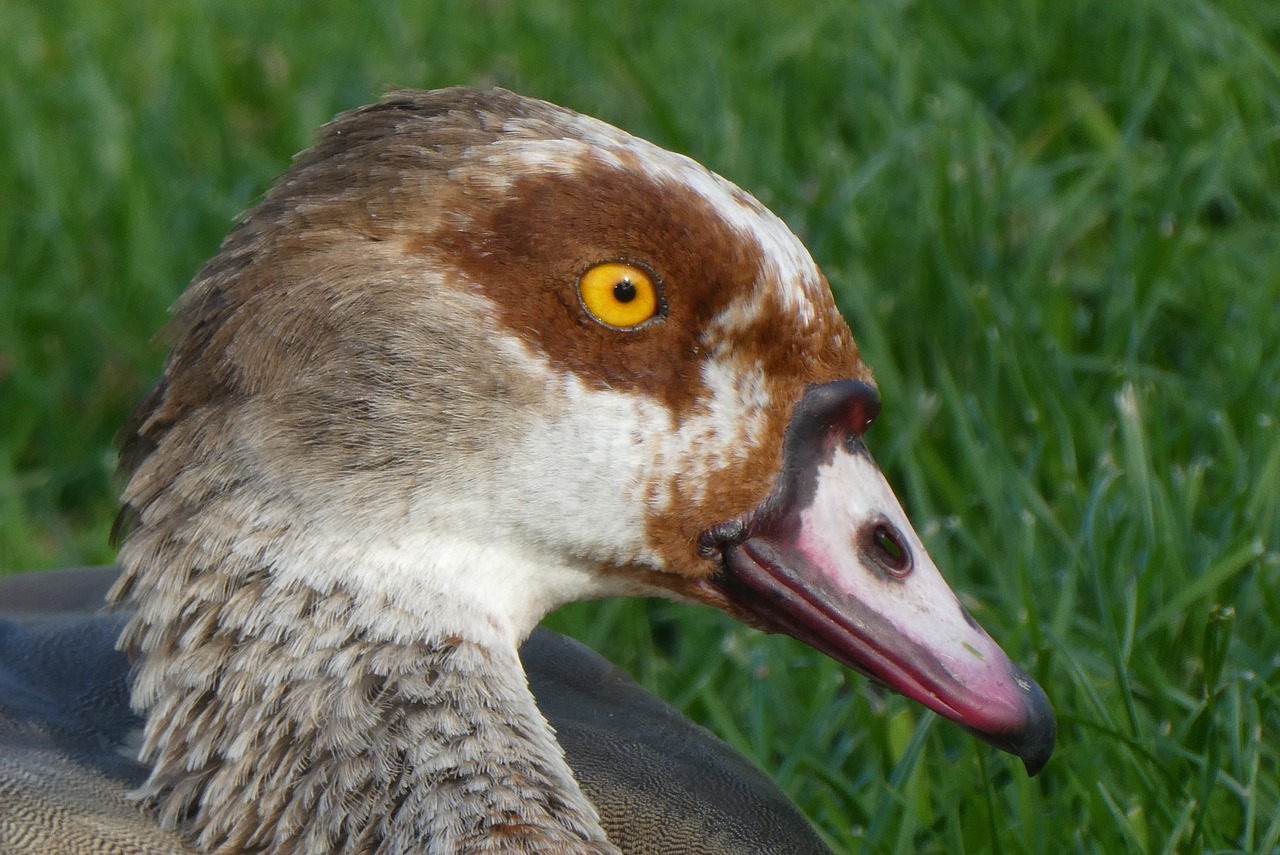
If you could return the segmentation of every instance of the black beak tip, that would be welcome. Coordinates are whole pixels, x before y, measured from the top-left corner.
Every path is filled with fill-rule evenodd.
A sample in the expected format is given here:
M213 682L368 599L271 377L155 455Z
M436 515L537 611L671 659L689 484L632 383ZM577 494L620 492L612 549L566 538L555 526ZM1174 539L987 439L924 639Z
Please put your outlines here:
M1016 679L1024 694L1026 716L1018 730L1009 732L985 732L970 728L965 728L971 733L991 745L1020 758L1029 776L1034 777L1046 766L1054 750L1056 741L1056 721L1051 704L1041 687L1022 671L1014 666Z
M1027 724L1009 750L1021 758L1029 776L1034 777L1044 768L1053 753L1056 741L1056 719L1051 705L1046 695L1039 685L1023 673L1019 680L1026 693Z

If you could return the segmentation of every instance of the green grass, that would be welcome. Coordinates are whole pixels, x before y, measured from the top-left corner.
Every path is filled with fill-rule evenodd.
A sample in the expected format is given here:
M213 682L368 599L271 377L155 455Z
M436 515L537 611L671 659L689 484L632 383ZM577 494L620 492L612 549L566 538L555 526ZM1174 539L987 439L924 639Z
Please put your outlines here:
M707 612L667 604L607 603L567 610L552 621L585 638L770 770L841 852L1280 852L1280 5L1249 0L998 2L992 0L639 3L340 4L5 0L0 14L0 571L111 560L105 536L113 511L111 432L157 373L163 353L149 341L187 279L320 122L395 85L500 84L590 112L701 160L763 198L805 239L828 274L887 400L870 442L945 572L978 618L1046 688L1060 716L1060 749L1042 776L1029 781L1014 761L786 639L761 637Z

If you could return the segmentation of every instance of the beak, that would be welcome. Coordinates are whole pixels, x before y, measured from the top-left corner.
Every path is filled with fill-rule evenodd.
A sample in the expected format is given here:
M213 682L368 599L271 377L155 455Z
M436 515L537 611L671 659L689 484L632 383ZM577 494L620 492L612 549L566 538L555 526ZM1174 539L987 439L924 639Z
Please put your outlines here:
M988 743L1019 756L1032 776L1050 759L1057 733L1053 711L1043 690L1017 666L967 613L932 562L885 479L860 439L879 411L879 396L871 386L850 380L810 387L796 408L786 434L783 471L770 498L746 518L721 524L703 533L700 543L704 556L720 556L721 572L702 583L704 595L732 614L766 630L785 633L952 720Z

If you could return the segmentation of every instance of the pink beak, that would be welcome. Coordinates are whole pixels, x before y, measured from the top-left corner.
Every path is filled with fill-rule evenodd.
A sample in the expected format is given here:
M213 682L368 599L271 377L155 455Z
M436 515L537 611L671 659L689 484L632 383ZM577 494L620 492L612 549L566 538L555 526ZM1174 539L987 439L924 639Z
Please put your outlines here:
M713 527L702 535L704 553L721 555L723 571L706 584L762 628L789 634L854 669L958 723L983 740L1022 759L1029 774L1035 775L1051 756L1056 736L1055 716L1044 692L965 611L925 550L885 479L860 439L880 408L874 388L851 380L811 387L797 406L787 430L783 471L771 496L747 518Z

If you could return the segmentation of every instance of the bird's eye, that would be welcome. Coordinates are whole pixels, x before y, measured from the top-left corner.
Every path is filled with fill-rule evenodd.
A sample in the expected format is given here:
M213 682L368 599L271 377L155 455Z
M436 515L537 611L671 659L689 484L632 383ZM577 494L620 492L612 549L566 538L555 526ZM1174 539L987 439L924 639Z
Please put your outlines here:
M658 286L653 275L637 265L620 261L608 261L591 266L578 279L578 291L581 305L595 320L608 327L619 329L635 328L658 315L662 308Z

